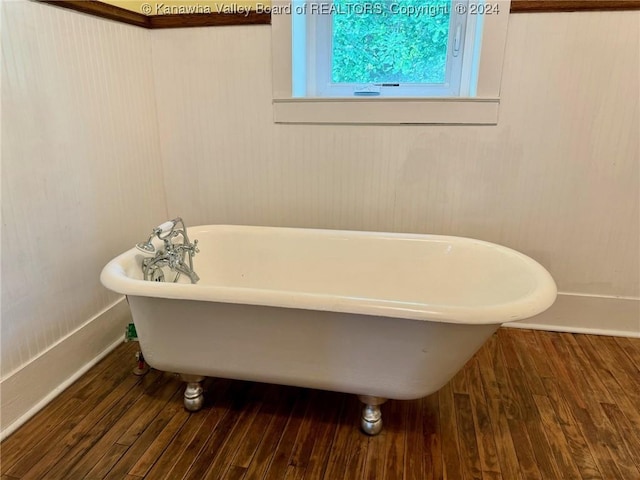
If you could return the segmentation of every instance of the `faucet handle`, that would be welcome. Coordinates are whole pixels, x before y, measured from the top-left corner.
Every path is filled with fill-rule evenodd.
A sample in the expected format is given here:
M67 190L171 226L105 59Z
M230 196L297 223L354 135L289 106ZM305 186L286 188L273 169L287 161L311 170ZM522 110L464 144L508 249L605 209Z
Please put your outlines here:
M173 221L167 221L157 226L154 230L159 230L160 232L158 233L164 233L168 232L175 226L175 222Z

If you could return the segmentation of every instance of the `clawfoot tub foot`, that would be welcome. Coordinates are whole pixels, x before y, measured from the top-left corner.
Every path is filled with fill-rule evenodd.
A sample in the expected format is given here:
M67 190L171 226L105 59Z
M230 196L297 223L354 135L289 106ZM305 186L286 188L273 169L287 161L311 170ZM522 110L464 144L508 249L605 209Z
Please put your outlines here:
M181 379L187 383L187 385L184 394L184 406L187 411L195 412L201 409L204 403L204 399L202 383L205 377L193 375L181 374Z
M361 421L361 428L365 434L373 436L379 434L381 431L383 426L380 405L387 401L387 399L373 396L359 395L358 397L364 405L363 407Z

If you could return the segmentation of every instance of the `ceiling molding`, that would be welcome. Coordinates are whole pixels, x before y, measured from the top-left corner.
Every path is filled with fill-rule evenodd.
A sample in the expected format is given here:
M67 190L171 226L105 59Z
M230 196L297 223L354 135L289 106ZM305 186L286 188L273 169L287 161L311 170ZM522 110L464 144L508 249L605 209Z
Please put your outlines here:
M267 25L271 23L271 14L251 12L247 15L243 13L211 13L156 15L146 15L132 11L96 0L36 0L40 2L140 27L151 29L243 25ZM537 13L560 12L597 11L640 10L640 0L511 0L511 13Z

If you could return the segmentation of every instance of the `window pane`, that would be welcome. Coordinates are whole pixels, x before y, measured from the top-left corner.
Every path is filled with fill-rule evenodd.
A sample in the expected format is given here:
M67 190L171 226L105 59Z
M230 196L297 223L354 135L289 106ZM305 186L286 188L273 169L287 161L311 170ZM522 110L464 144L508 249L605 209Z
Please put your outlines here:
M449 35L451 2L447 0L334 0L332 40L331 79L335 83L445 83L446 74L447 47Z

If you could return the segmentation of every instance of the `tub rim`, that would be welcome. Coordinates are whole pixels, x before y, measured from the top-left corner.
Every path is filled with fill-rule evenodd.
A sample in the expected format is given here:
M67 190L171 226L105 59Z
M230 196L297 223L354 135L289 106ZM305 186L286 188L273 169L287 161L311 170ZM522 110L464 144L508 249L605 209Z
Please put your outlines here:
M372 237L396 239L410 239L446 241L458 243L471 243L498 249L523 261L537 281L536 287L529 294L509 302L478 306L461 306L390 300L361 297L256 288L153 282L128 277L125 268L139 253L134 247L125 251L108 262L101 272L100 280L106 288L124 295L183 300L214 302L336 312L458 324L499 324L526 319L546 311L554 302L557 295L557 287L550 273L536 261L521 252L502 245L473 238L458 236L427 234L305 228L212 224L189 227L189 235L195 238L199 233L212 229L265 231L276 230L285 233L323 235L347 235L351 237Z

